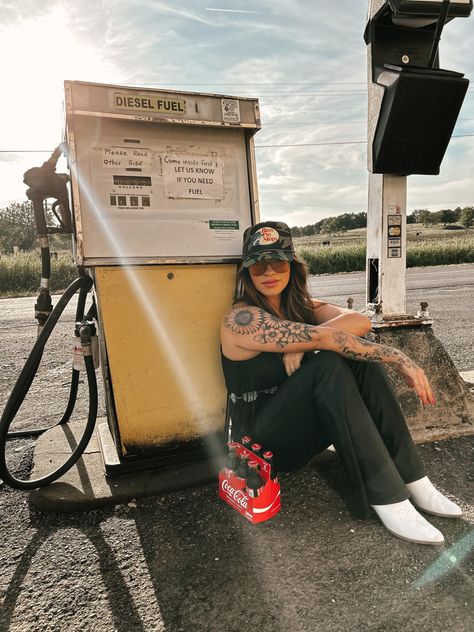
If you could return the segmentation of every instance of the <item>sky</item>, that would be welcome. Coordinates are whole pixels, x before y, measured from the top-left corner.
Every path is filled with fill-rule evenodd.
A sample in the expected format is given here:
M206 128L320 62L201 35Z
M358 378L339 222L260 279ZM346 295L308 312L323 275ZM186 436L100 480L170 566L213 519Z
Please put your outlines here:
M361 0L208 0L155 1L85 0L80 2L21 0L0 2L0 58L2 62L2 96L0 100L0 207L26 199L22 175L29 167L41 165L63 138L62 100L64 79L258 97L261 103L262 129L255 138L261 218L286 221L290 226L310 224L334 214L367 211L366 121L367 117L366 48L363 38L368 3ZM408 211L418 208L441 209L474 204L474 87L469 88L452 138L438 176L409 176L408 181ZM474 15L467 19L455 19L445 27L440 47L441 67L465 73L466 77L474 80L474 56L472 50ZM65 171L65 162L59 161L58 171Z

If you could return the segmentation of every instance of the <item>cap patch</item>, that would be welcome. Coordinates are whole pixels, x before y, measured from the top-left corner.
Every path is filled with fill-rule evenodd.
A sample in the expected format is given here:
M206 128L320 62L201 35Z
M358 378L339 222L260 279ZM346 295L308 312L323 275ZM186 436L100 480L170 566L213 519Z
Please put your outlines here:
M273 228L269 227L262 227L253 235L251 246L255 246L258 245L263 246L272 244L279 241L280 237L278 231Z

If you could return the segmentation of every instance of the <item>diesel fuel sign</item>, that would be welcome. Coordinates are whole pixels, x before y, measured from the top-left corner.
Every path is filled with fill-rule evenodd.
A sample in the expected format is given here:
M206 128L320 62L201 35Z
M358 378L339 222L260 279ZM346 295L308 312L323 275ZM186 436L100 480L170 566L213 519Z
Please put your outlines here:
M186 113L186 104L185 100L168 98L161 96L140 95L136 96L132 96L129 94L114 93L114 105L116 109L121 109L157 112L162 113L171 113L175 115L181 115Z

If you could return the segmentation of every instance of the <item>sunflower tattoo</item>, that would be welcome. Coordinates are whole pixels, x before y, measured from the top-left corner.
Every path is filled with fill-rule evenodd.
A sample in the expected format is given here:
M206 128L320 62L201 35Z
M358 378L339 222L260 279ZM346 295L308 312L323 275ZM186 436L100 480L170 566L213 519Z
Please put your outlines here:
M230 329L235 333L242 335L255 334L254 340L262 344L269 343L275 343L279 348L283 348L290 343L301 342L307 342L312 340L311 335L312 327L306 324L277 319L258 308L241 307L233 309L224 319L224 326Z

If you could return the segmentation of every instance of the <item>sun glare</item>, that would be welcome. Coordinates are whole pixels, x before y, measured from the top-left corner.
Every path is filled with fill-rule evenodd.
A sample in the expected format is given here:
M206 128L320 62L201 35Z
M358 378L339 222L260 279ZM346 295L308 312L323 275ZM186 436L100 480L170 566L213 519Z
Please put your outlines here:
M0 57L3 61L2 68L2 98L0 102L0 149L12 151L47 149L47 154L31 153L0 153L1 180L9 183L10 196L18 200L25 199L25 186L22 182L22 174L28 168L41 164L62 140L63 128L64 79L111 83L123 83L123 77L117 67L109 61L100 47L92 44L82 30L75 29L64 9L57 7L41 17L20 22L7 26L0 26ZM66 169L62 159L58 165L58 171ZM0 195L0 204L10 203Z
M119 72L105 57L100 50L76 35L64 9L57 8L42 17L21 22L12 26L0 28L0 58L8 62L3 64L4 97L1 101L0 119L3 127L1 137L2 148L42 149L55 146L61 139L61 130L64 79L110 82L119 81Z

